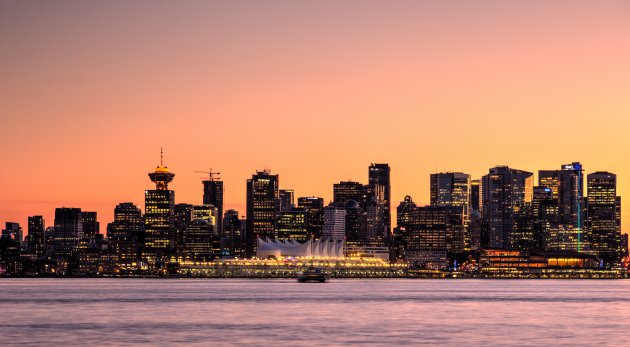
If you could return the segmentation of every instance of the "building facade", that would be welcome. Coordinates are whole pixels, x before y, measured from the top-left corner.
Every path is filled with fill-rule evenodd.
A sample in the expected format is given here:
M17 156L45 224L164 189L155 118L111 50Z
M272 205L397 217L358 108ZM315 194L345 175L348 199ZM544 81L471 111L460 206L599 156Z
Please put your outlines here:
M247 179L247 230L246 255L251 258L256 252L256 248L257 244L256 239L262 237L266 239L273 239L277 238L275 231L275 223L279 206L278 200L279 196L279 179L278 175L272 175L268 170L255 172L251 179Z
M588 208L587 212L588 220L588 240L592 249L598 253L598 255L608 261L620 258L621 234L617 224L618 220L618 210L617 205L618 201L616 188L617 178L615 174L607 172L597 172L587 175L588 197Z
M533 195L533 173L525 171L513 169L506 166L499 166L489 170L489 174L482 177L482 213L483 223L488 227L488 244L481 246L495 248L516 249L529 248L533 240L533 225L528 225L529 216Z
M156 184L156 190L145 190L145 211L144 218L145 228L144 237L141 254L142 259L148 263L150 267L154 267L165 262L175 252L176 248L177 230L175 224L175 192L168 189L168 185L173 179L175 174L169 171L161 162L154 172L149 173L150 180Z

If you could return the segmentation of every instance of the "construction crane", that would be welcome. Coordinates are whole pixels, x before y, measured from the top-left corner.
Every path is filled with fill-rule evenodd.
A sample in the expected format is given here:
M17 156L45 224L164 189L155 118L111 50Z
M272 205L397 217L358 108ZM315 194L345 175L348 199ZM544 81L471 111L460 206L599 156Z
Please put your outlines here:
M216 181L220 180L220 176L219 178L220 172L216 172L212 171L212 168L210 168L209 171L193 171L196 173L200 173L207 174L210 181ZM201 179L205 179L207 178L203 178Z

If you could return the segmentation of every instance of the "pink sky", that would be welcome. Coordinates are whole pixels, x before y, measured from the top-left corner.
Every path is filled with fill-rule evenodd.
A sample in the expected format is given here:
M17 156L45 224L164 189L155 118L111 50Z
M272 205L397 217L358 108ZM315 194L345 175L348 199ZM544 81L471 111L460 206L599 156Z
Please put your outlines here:
M429 174L436 171L464 171L477 178L499 163L523 170L553 169L573 161L582 161L587 173L603 169L618 174L618 194L630 198L630 135L630 1L354 1L188 2L110 1L74 2L0 1L0 127L3 136L0 145L0 221L18 221L25 227L27 215L44 214L51 225L55 207L68 206L98 211L103 234L116 204L127 200L143 206L143 190L153 187L146 174L159 162L159 148L164 145L166 164L177 174L171 186L176 192L176 202L201 203L200 170L220 170L226 186L225 207L245 211L245 181L255 170L267 168L280 175L280 187L295 189L297 197L314 195L332 199L332 184L349 178L367 183L367 166L372 162L388 162L392 168L393 209L407 193L420 203L428 203ZM624 229L630 227L630 208L623 208Z

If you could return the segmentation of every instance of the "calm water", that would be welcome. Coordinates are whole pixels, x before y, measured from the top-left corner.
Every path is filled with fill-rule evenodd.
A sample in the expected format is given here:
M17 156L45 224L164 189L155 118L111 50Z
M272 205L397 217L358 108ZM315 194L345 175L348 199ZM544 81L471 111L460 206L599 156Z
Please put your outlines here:
M323 284L300 284L290 280L175 280L103 279L1 279L0 284L0 346L35 345L278 345L292 346L308 344L329 345L389 345L512 346L591 345L630 346L630 281L618 280L336 280Z

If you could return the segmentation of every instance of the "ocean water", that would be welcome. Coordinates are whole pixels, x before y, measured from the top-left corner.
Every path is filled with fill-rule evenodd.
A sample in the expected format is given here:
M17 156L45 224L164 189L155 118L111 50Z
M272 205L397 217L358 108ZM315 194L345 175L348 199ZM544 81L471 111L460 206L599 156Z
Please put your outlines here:
M328 283L298 283L292 280L154 279L0 279L0 346L80 346L103 345L198 346L247 345L251 346L350 345L505 346L630 346L630 280L479 280L475 279L439 280L332 280Z

